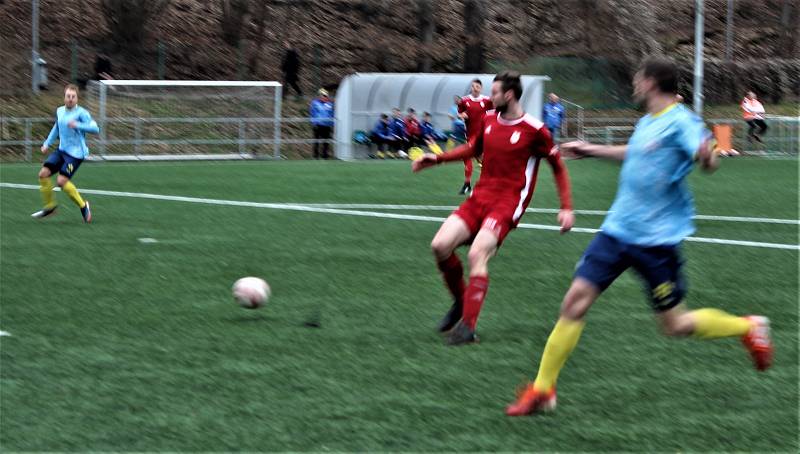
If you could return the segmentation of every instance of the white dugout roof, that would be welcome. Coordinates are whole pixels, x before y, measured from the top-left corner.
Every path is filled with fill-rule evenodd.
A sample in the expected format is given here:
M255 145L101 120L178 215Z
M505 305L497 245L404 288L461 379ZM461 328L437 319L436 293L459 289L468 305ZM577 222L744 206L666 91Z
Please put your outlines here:
M360 158L365 150L359 150L358 146L352 142L354 132L360 130L369 133L382 112L391 115L391 109L398 106L405 114L409 107L414 108L420 118L425 111L432 113L434 126L442 130L450 130L450 121L447 114L453 104L453 95L464 96L470 93L471 80L481 79L483 86L483 94L489 94L495 74L436 74L414 73L358 73L345 77L336 93L335 113L336 125L335 130L336 152L338 158L348 160ZM523 75L522 79L523 91L521 102L524 110L536 118L540 118L543 104L544 83L551 79L546 76Z

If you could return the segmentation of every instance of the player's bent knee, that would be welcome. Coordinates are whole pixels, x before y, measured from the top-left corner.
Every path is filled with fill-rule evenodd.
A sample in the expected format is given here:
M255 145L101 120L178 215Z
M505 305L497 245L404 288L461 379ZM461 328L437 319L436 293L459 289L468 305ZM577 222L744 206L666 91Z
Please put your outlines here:
M52 174L50 170L46 167L42 167L39 172L38 175L39 178L47 178L51 176Z
M452 253L455 249L450 242L443 240L437 236L432 240L431 245L431 249L435 257L439 260L444 260L448 258Z
M59 174L57 178L57 183L59 187L63 187L66 183L70 181L69 178Z
M579 280L575 280L565 296L561 308L561 316L571 319L576 320L582 319L598 295L597 291L591 284Z

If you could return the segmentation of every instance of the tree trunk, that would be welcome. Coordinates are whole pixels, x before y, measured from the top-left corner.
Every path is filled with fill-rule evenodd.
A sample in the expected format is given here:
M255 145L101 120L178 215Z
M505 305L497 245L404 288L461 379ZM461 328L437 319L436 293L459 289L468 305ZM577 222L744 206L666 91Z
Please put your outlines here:
M485 69L484 42L484 26L486 19L486 7L483 0L466 0L464 3L465 44L464 65L464 72L469 73L482 73Z
M420 72L431 72L432 62L432 47L435 24L434 12L435 10L434 0L417 0L417 13L419 20L419 36L421 44L419 49L418 58L418 68Z
M793 2L797 0L784 0L782 6L780 24L780 55L785 58L793 58L797 39L793 39L793 35L797 34L798 21L795 21L794 27L792 27L792 15L794 7Z
M265 28L268 11L268 6L266 1L259 1L254 12L254 22L256 26L255 49L250 58L248 63L250 74L255 77L258 73L258 67L265 39Z
M222 32L223 40L231 46L237 46L241 38L242 31L244 27L245 19L248 12L248 0L220 0L222 12L220 19L220 23Z
M101 0L100 5L111 33L111 39L120 47L124 47L135 52L140 51L147 34L149 23L152 19L157 19L169 5L172 0Z

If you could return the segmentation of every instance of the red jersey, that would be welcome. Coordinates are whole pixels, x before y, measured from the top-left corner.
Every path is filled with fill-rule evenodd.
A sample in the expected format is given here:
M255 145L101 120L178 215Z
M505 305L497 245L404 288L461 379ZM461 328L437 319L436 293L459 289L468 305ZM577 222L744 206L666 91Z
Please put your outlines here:
M515 120L504 120L496 111L489 111L484 118L482 125L476 136L466 144L438 157L441 162L462 159L471 156L483 155L483 166L481 174L473 192L472 196L491 203L504 204L514 203L513 222L517 222L529 204L535 188L540 162L544 158L552 168L561 202L561 209L572 209L570 186L568 173L557 149L554 145L549 131L542 122L527 114Z
M487 96L481 95L475 99L471 96L466 96L462 97L458 105L458 113L466 112L468 116L465 121L467 130L467 138L473 137L478 131L486 111L493 109L492 100Z

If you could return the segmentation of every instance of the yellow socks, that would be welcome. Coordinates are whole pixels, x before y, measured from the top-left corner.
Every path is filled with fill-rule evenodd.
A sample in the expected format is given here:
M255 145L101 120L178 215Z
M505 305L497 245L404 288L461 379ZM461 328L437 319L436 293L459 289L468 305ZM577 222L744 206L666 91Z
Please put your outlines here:
M57 204L56 205L55 195L53 191L53 185L51 180L48 176L48 178L39 178L40 186L40 191L44 205L44 208L48 210L54 208Z
M550 335L544 350L538 374L535 380L535 389L546 392L550 390L556 383L560 371L563 367L567 359L577 344L584 326L586 322L572 320L564 318L560 318Z
M62 190L81 208L85 207L85 202L81 197L75 185L70 181L69 181L63 185Z
M539 391L546 392L552 389L555 385L560 372L579 340L585 322L572 320L562 317L558 321L550 335L545 347L534 386ZM694 322L694 337L706 339L741 336L748 333L751 327L751 323L743 317L734 316L723 311L715 309L700 309L691 312Z
M691 312L694 322L694 329L693 336L703 339L710 339L726 337L742 336L748 333L751 326L750 322L744 318L732 315L720 310L707 308L705 309L699 309Z

